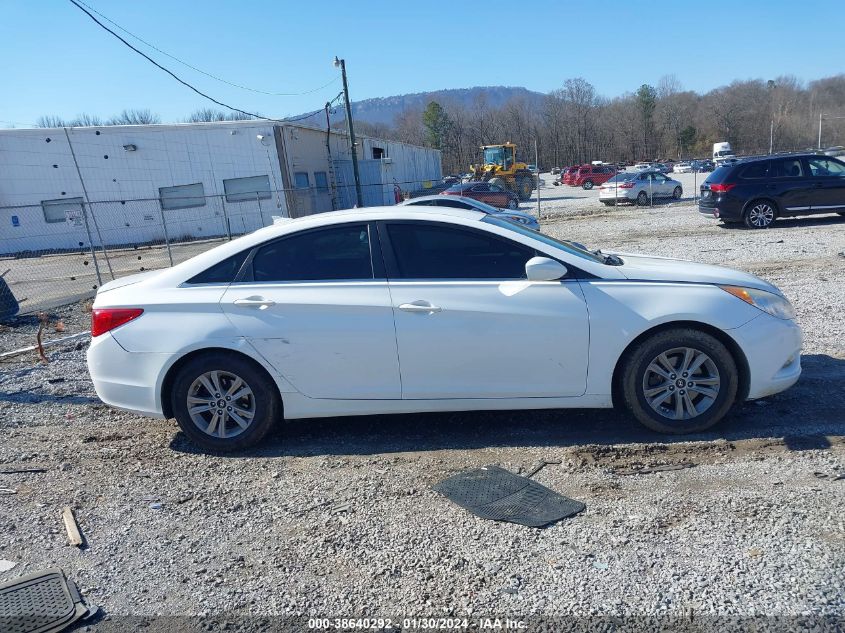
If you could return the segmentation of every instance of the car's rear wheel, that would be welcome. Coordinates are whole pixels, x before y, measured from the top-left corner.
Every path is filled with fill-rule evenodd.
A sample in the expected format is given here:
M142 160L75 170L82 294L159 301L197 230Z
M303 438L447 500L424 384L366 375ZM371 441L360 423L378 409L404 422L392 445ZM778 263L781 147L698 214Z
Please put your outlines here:
M627 355L621 372L622 392L626 406L644 426L662 433L680 434L702 431L718 423L727 413L735 402L739 385L737 365L728 349L713 336L694 329L680 328L660 332L642 342Z
M592 189L594 185L593 181L589 180L588 180L583 183L583 189L587 190L591 190Z
M672 198L676 200L679 200L682 196L683 190L682 192L682 187L678 186L673 190Z
M518 209L519 204L517 200L512 198L510 198L508 202L507 207L512 210Z
M776 212L774 206L768 200L758 200L750 203L743 214L743 222L746 227L751 229L768 228L774 221L776 217Z
M271 377L260 367L240 355L222 352L211 352L193 358L182 366L175 377L171 394L172 410L181 429L194 443L205 449L223 452L245 449L259 443L266 435L280 415L281 401Z
M638 195L636 201L638 206L646 206L649 200L648 195L645 191L641 191Z

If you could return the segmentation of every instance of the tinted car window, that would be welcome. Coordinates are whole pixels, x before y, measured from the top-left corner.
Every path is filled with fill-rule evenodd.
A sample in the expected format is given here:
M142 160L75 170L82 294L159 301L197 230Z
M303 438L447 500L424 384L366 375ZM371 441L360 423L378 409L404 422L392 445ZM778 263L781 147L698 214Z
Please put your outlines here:
M746 179L751 179L766 178L769 174L769 161L760 161L747 164L740 169L738 174L739 178Z
M473 205L456 199L451 199L447 196L443 196L444 200L440 201L440 200L428 202L433 206L444 207L458 208L463 209L474 209Z
M845 164L833 160L821 158L808 158L808 164L810 172L813 176L845 176Z
M355 224L310 231L275 241L259 248L252 262L253 278L256 282L373 279L368 229L366 224Z
M489 185L489 191L496 192L503 192L504 190L501 186L495 185Z
M227 284L233 282L248 254L248 250L225 259L188 280L189 284L214 283L223 283Z
M535 250L505 239L466 229L459 229L433 224L403 224L388 224L388 230L400 278L409 279L525 279L525 263L535 255Z
M802 164L800 159L794 158L796 159L783 159L772 161L773 173L773 177L780 178L785 178L800 177L804 175Z

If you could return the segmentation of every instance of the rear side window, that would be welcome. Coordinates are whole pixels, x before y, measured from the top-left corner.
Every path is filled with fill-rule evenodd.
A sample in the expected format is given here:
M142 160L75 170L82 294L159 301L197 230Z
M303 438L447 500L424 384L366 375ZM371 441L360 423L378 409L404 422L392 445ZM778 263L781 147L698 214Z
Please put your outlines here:
M760 161L758 162L750 163L742 167L739 171L738 177L744 179L759 179L768 177L769 173L769 161Z
M471 230L454 228L435 224L388 224L388 231L400 279L525 279L525 263L536 255L533 249L506 239Z
M720 166L715 169L705 180L706 183L720 183L724 181L730 173L733 167L727 166Z
M249 252L248 250L225 259L188 280L188 284L228 284L234 281L244 262Z
M792 178L805 176L801 160L797 158L793 159L783 159L772 161L772 165L773 177L780 178Z
M361 280L373 278L369 232L366 224L355 224L309 231L281 239L262 246L257 250L252 263L252 279L257 282L274 282L340 280Z

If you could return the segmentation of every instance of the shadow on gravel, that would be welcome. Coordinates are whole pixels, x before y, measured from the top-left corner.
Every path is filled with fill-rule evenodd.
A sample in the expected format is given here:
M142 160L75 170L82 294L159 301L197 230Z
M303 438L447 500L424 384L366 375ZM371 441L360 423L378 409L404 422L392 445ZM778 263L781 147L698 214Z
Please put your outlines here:
M257 457L330 455L365 455L401 452L472 449L496 447L567 447L587 444L652 443L666 444L691 441L734 440L782 437L790 450L811 450L829 448L828 436L845 436L845 391L841 386L845 381L845 360L823 355L803 355L804 372L801 380L789 390L761 401L744 403L711 432L679 436L662 435L644 428L623 411L604 409L543 410L392 415L294 420L286 422L260 447L249 452L229 454L234 457L252 456ZM188 453L201 452L180 433L170 442L173 450Z
M784 218L778 219L771 225L771 229L784 228L817 227L833 226L841 224L845 224L845 218L835 215L824 216L813 216L793 218ZM740 222L726 224L721 222L716 225L723 229L735 229L739 228L744 229L744 225Z

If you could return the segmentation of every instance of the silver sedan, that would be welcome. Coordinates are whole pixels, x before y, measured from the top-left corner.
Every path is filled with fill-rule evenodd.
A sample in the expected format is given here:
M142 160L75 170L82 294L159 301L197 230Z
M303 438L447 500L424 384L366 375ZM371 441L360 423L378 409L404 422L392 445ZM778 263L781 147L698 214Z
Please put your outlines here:
M524 211L498 208L472 198L455 196L431 195L408 199L399 204L403 206L425 206L448 207L480 211L496 217L520 224L536 231L540 231L540 225L537 217Z
M619 174L602 185L599 190L599 200L606 205L611 205L621 202L635 203L641 206L648 205L651 200L659 198L671 198L677 200L682 197L683 191L681 183L657 171L647 171L643 172L625 172Z

